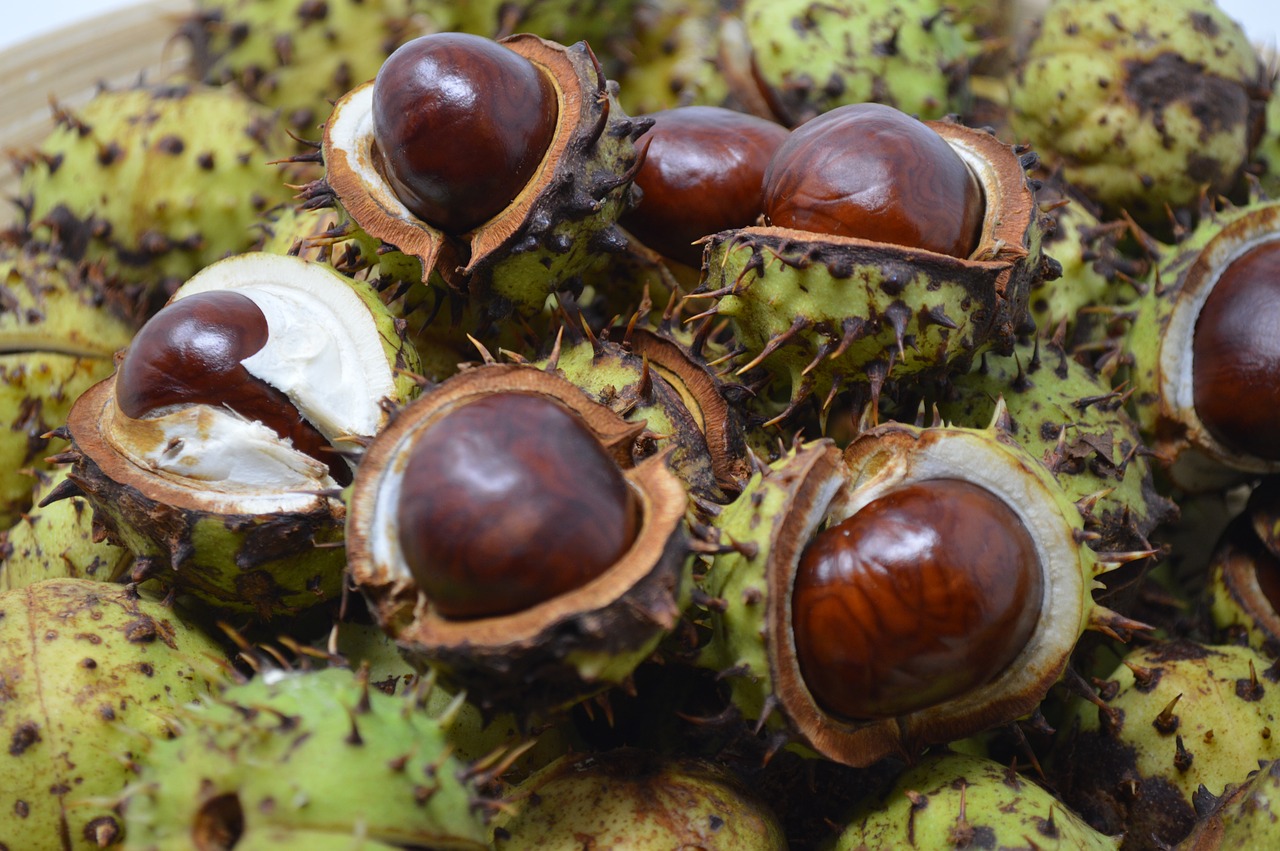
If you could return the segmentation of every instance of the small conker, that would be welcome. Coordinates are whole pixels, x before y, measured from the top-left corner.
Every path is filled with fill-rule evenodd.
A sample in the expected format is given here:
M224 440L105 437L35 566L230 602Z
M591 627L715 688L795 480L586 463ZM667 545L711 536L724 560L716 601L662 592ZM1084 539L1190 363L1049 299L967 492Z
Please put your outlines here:
M451 234L463 234L488 221L508 206L537 170L555 134L558 112L556 92L547 75L524 57L492 40L462 33L438 33L411 40L390 55L377 74L373 88L372 113L376 149L386 179L407 208L425 222Z
M440 617L460 619L496 616L520 611L586 584L619 560L631 546L638 528L638 510L634 494L614 461L584 424L560 404L542 397L517 393L496 393L463 404L428 425L408 453L397 511L398 538L408 569Z
M644 161L633 182L643 191L639 204L622 218L620 223L645 244L664 255L693 267L701 264L702 248L691 243L711 233L753 225L762 211L762 180L769 160L788 135L788 129L772 121L720 107L688 106L652 113L653 125L640 139L647 147Z
M794 582L792 620L799 668L807 688L827 713L850 719L893 718L941 703L983 684L998 675L1022 651L1038 620L1044 588L1036 545L1017 513L988 490L963 480L937 479L907 485L876 498L844 521L819 533L802 552Z
M125 416L138 420L172 407L202 404L229 408L247 419L259 421L293 443L293 447L327 465L334 480L344 485L351 481L351 471L319 431L307 421L286 394L250 373L242 363L267 345L269 329L265 314L251 298L232 290L201 292L171 302L153 316L135 336L119 366L115 382L115 404Z
M962 157L931 127L892 107L871 103L841 106L794 129L769 162L764 179L764 214L770 225L907 246L959 257L969 257L979 240L985 209L983 189Z
M1280 239L1247 250L1224 269L1207 297L1196 320L1192 346L1193 397L1196 414L1212 436L1229 449L1261 459L1280 462Z

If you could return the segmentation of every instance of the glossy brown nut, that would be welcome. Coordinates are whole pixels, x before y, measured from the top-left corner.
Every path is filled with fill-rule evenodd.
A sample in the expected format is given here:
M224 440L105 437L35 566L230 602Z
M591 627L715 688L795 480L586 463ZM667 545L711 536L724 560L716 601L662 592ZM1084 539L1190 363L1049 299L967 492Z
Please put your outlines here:
M1255 247L1237 258L1224 270L1205 301L1196 323L1192 347L1193 396L1196 413L1213 437L1232 450L1261 459L1280 460L1280 332L1280 239Z
M603 573L628 550L639 528L635 498L617 465L578 418L556 403L540 397L513 393L489 395L453 410L428 427L409 452L397 513L398 536L409 571L441 617L461 619L514 613L581 586Z
M796 128L772 158L764 178L764 212L769 224L813 232L866 239L968 258L979 241L985 206L981 185L961 157L932 128L894 108L878 104L856 104L836 108Z
M401 201L420 219L448 233L459 234L472 230L504 210L535 173L554 136L558 111L556 93L546 74L522 56L490 39L459 33L441 33L416 38L397 49L382 66L374 81L372 110L376 144L386 178Z
M929 707L978 687L1000 673L1024 647L1039 617L1044 584L1034 541L1016 513L991 493L966 481L938 479L912 484L878 498L841 523L818 534L802 554L794 584L792 621L800 670L807 687L825 711L849 719L890 718Z
M639 204L622 218L621 224L646 245L668 257L695 267L701 264L702 248L691 244L705 235L754 224L762 211L762 180L768 161L790 132L778 123L720 107L690 106L652 113L653 125L641 138L640 144L647 144L645 159L633 182L643 191Z
M295 448L328 465L335 480L342 484L351 482L351 470L331 449L327 440L306 421L287 395L251 374L241 363L262 349L268 340L268 324L260 308L248 296L232 291L210 291L184 297L167 305L148 321L136 335L119 366L115 384L116 405L129 418L140 419L170 407L203 404L226 407L251 420L259 421L293 443Z

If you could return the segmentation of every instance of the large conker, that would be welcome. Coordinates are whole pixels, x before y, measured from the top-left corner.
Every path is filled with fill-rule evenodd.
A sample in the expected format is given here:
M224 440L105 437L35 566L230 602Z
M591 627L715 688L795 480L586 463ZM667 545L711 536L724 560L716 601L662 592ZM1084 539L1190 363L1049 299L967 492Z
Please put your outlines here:
M938 479L909 484L878 497L844 521L819 533L802 553L794 583L792 619L798 663L805 684L824 711L850 720L896 717L941 703L983 684L998 675L1021 652L1038 621L1044 585L1035 542L1016 512L985 488L962 480Z
M1280 462L1280 239L1251 248L1229 264L1222 272L1205 301L1196 321L1192 345L1193 396L1196 414L1212 436L1229 449L1261 459Z
M711 233L753 225L762 211L762 183L766 165L790 131L772 121L720 107L688 106L652 113L653 125L641 138L647 147L644 161L633 182L642 192L640 203L621 219L621 224L646 245L664 255L693 267L701 264L702 248L691 243Z
M439 616L458 619L496 616L520 611L586 584L619 560L630 547L638 530L638 510L634 494L615 462L581 420L559 404L543 397L517 393L496 393L463 404L427 426L408 453L397 511L398 538L409 571Z
M374 137L384 176L407 208L425 222L451 234L461 234L478 227L505 209L535 173L554 137L558 113L556 92L547 75L525 57L489 39L461 33L438 33L411 40L390 55L374 79L372 109Z
M770 225L905 246L960 257L969 257L979 241L985 210L984 193L974 174L957 152L933 128L892 107L870 103L841 106L796 128L771 159L764 177L764 213Z
M230 290L200 292L171 302L152 317L135 336L119 366L115 382L115 404L125 416L137 420L175 407L201 404L229 408L247 419L259 421L293 443L293 447L328 465L334 480L344 485L351 481L351 471L319 431L307 421L286 394L250 373L242 363L267 345L269 328L265 315L251 298Z

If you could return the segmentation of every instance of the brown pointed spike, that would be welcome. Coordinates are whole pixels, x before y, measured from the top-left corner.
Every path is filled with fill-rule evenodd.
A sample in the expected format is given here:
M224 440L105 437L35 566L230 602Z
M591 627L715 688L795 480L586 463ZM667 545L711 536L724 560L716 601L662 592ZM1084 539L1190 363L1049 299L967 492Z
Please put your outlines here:
M360 746L365 743L359 729L356 719L356 710L348 708L347 710L350 723L350 729L347 735L344 739L345 743L355 746Z
M653 382L649 359L646 354L642 359L642 371L637 390L637 395L640 399L651 400L653 393Z
M1178 694L1161 710L1151 724L1161 733L1167 735L1174 732L1180 726L1180 717L1173 711L1183 695Z
M807 327L809 323L805 317L797 316L789 328L771 339L754 358L745 365L736 370L736 374L740 375L760 365L764 360L798 333Z
M478 351L483 361L487 365L494 365L496 362L489 350L478 340L468 332L467 338Z
M1134 677L1135 685L1139 690L1147 690L1151 688L1155 681L1155 670L1147 667L1141 666L1126 660L1124 663L1132 673Z
M58 483L36 506L43 508L62 500L74 497L84 497L85 493L77 482L67 478Z
M370 667L368 660L363 660L359 668L356 673L356 677L360 692L360 696L354 709L355 714L367 714L372 710L369 691Z
M783 421L793 414L800 404L802 403L812 394L813 388L811 384L805 383L800 386L790 400L787 406L781 413L764 423L763 427L768 428L774 426Z
M561 355L564 330L563 324L557 331L553 346L545 367L545 372L554 372L558 367L558 362Z
M866 320L859 317L849 317L842 322L841 338L835 350L831 352L830 357L833 361L840 358L854 342L865 334L867 326Z
M129 578L131 582L140 584L162 573L162 562L158 557L140 556L135 559L129 573Z
M1175 754L1173 762L1175 768L1181 773L1185 774L1191 767L1194 757L1185 747L1182 737L1179 733L1175 739Z
M1088 617L1088 628L1101 633L1119 641L1125 642L1136 633L1146 634L1154 631L1154 627L1143 622L1129 618L1101 605L1095 605Z

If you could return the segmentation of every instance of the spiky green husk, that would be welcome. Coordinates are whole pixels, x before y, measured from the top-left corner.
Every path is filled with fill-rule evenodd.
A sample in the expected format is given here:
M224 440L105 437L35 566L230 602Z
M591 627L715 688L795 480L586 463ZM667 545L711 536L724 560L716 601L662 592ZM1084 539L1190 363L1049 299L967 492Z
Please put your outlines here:
M1275 812L1280 808L1280 760L1273 759L1266 761L1260 760L1258 768L1250 772L1247 779L1232 788L1220 799L1207 804L1208 810L1203 812L1191 834L1177 846L1178 851L1229 851L1235 849L1273 847L1280 843L1280 820Z
M637 749L625 748L603 753L564 757L519 785L511 795L510 808L495 820L494 847L508 851L537 848L546 851L571 851L582 848L626 848L635 851L666 851L673 848L696 848L711 851L779 851L787 846L780 826L772 811L737 779L716 764L693 758L666 757Z
M1131 652L1100 687L1101 706L1077 698L1065 723L1059 725L1060 740L1045 768L1065 800L1095 827L1106 832L1127 831L1130 848L1151 848L1179 841L1194 824L1193 797L1202 785L1215 796L1257 760L1280 756L1280 742L1273 733L1280 728L1280 689L1270 660L1249 649L1232 646L1204 646L1180 641L1159 643Z
M52 466L44 459L66 448L66 440L48 435L65 423L72 405L89 387L111 374L114 365L110 359L70 355L53 352L25 352L20 354L0 354L0 527L12 526L29 507L35 480L27 470L49 470Z
M615 51L613 47L629 33L634 15L642 0L514 0L471 0L465 3L453 3L457 30L492 38L502 38L515 33L530 33L565 45L587 41L597 53L609 62Z
M1280 465L1244 455L1220 444L1207 430L1194 410L1191 362L1193 333L1198 315L1219 275L1241 251L1274 239L1280 231L1280 201L1262 201L1205 214L1197 228L1168 249L1142 285L1140 298L1129 308L1135 316L1122 345L1127 368L1119 376L1129 382L1132 412L1147 443L1164 462L1167 474L1176 486L1192 492L1222 487L1260 473L1280 470Z
M355 88L337 104L325 131L323 154L327 175L304 190L307 206L340 205L363 231L352 236L373 251L383 274L409 281L428 282L436 271L457 291L467 293L474 313L488 321L541 312L549 294L582 287L578 275L601 265L609 254L621 252L627 243L614 223L631 204L630 181L640 161L635 142L649 124L629 118L617 104L617 86L606 81L598 62L584 41L567 48L525 33L502 41L546 72L558 95L558 130L535 175L502 213L467 234L447 235L410 213L381 176L373 148L371 84Z
M81 579L58 579L0 593L0 676L4 683L0 705L0 728L5 731L7 754L0 767L0 846L41 851L103 848L122 838L123 823L116 806L127 785L136 780L136 763L152 743L173 735L171 716L183 704L204 694L222 653L215 644L168 607L127 587Z
M1134 625L1095 603L1090 595L1098 576L1116 565L1080 543L1083 521L1077 508L1040 461L1015 444L1001 409L986 430L939 426L924 429L891 422L862 433L846 450L842 464L834 446L826 441L795 449L749 482L743 493L714 520L723 544L701 583L712 635L698 662L721 672L742 715L790 737L810 751L839 762L862 767L890 754L910 755L926 745L954 740L1016 719L1033 710L1064 671L1077 640L1086 629ZM892 719L849 720L826 712L805 685L796 657L790 610L793 581L803 549L824 524L839 523L885 493L917 481L938 478L963 479L990 491L1017 513L1036 543L1045 591L1035 629L1011 664L971 691Z
M1176 507L1156 491L1147 452L1136 425L1124 407L1124 393L1112 390L1109 381L1069 356L1062 346L1050 339L1036 337L1019 343L1011 356L983 355L976 369L953 380L939 410L945 419L955 424L975 427L989 423L1001 398L1009 418L1009 433L1031 456L1041 459L1069 498L1080 510L1094 550L1127 551L1150 549L1149 534L1176 515Z
M590 398L631 422L644 424L645 432L637 438L640 457L669 452L668 464L681 478L692 493L702 498L720 500L724 498L711 468L711 459L704 434L679 392L643 358L628 351L618 343L593 337L564 345L549 358L534 364L559 375L578 387ZM571 337L579 336L570 329Z
M885 4L859 0L820 3L809 0L745 0L741 13L752 49L756 74L781 122L793 127L836 106L872 101L886 104L926 120L965 111L967 67L970 52L945 3L934 0L901 0Z
M55 245L65 256L101 261L109 272L156 289L163 284L177 285L203 267L229 253L247 250L256 238L250 227L260 212L290 200L293 193L280 166L271 163L288 155L290 142L274 113L231 89L184 85L158 85L100 92L78 112L56 109L57 126L23 166L21 183L29 238Z
M1143 223L1163 220L1166 205L1176 208L1193 204L1206 184L1211 194L1227 193L1241 176L1269 89L1264 68L1241 27L1209 0L1181 0L1157 6L1132 0L1060 0L1050 5L1011 85L1012 126L1019 138L1027 139L1051 165L1060 166L1066 180L1111 211L1127 210Z
M94 532L91 507L82 497L74 497L54 502L46 506L39 505L45 497L56 493L69 471L62 467L54 471L38 473L32 509L24 513L20 521L0 537L0 591L24 587L45 579L62 578L78 578L106 582L116 580L128 569L133 557L128 551L99 538Z
M453 28L453 4L423 0L262 0L201 0L194 15L179 30L191 45L193 76L211 85L235 84L252 99L279 111L290 127L304 138L314 136L319 125L328 117L332 102L356 85L373 78L386 57L404 42L419 35Z
M620 104L631 114L638 115L689 105L718 105L757 113L768 110L760 95L738 81L750 66L749 47L741 20L722 11L726 4L718 0L648 0L641 3L636 13L631 40L626 47L631 58L618 76ZM743 103L739 95L745 91L755 96L751 103Z
M1118 838L1097 832L1037 783L992 760L958 753L944 752L929 757L906 771L888 794L862 804L831 847L831 851L889 851L904 848L945 848L1058 849L1076 851L1112 851L1120 847Z
M226 687L218 695L174 713L180 736L155 743L139 757L140 777L124 807L131 847L151 851L216 845L219 840L235 847L311 848L314 840L325 839L330 847L358 847L361 839L397 847L485 849L481 799L465 765L450 753L442 727L418 707L413 696L392 697L375 690L348 670L328 669L304 673L268 671L246 684ZM266 845L265 836L281 844Z
M1280 199L1280 86L1273 81L1273 89L1267 105L1265 123L1265 132L1255 152L1255 162L1261 171L1260 176L1261 187L1266 196L1273 199Z

